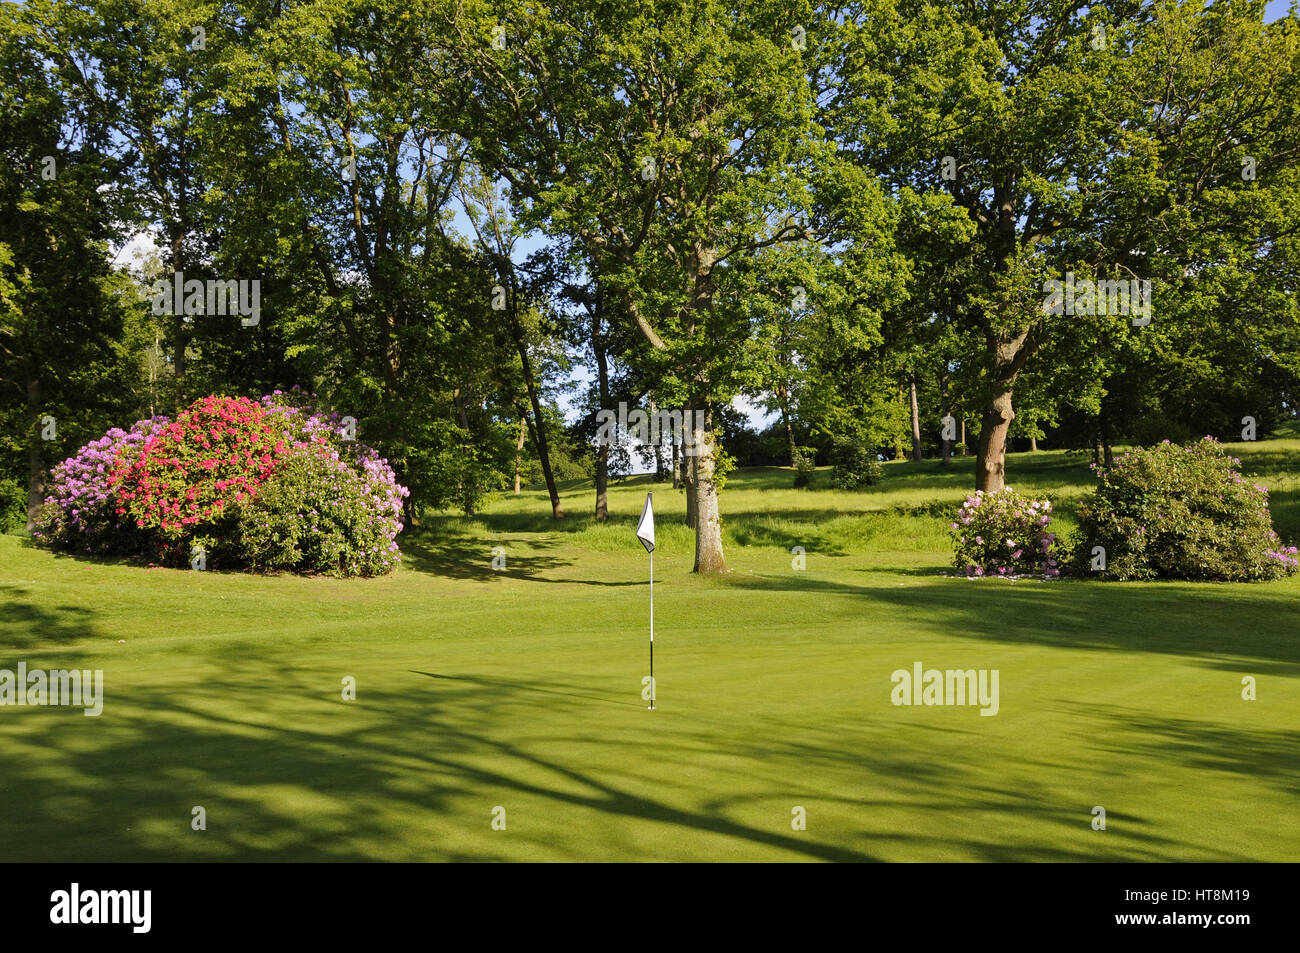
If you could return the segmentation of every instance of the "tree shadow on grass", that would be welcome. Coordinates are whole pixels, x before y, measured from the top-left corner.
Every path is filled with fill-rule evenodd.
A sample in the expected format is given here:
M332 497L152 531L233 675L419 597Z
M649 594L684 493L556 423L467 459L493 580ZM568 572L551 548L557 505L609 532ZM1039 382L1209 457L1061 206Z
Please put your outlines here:
M617 703L540 680L420 675L394 689L363 678L357 703L330 701L326 681L281 668L276 685L268 685L264 665L231 666L183 694L160 688L137 689L128 697L108 697L94 746L65 728L0 748L0 766L7 783L0 791L0 842L12 845L11 860L346 860L373 859L504 860L507 853L490 847L469 849L432 842L417 850L407 842L412 827L487 830L491 804L509 804L512 827L531 818L524 804L544 806L545 818L573 811L572 843L555 845L581 860L609 853L583 833L588 810L617 819L655 821L690 833L719 835L822 860L871 860L860 851L689 809L623 786L616 770L591 771L581 757L548 754L556 746L615 743L627 764L655 757L593 727L573 728L563 737L520 740L509 727L540 704L532 695L546 694L546 706L595 713ZM305 697L316 718L288 717L282 710ZM190 832L191 806L205 807L207 831ZM483 801L466 820L466 797ZM642 843L638 855L647 860L656 852ZM656 754L671 759L670 744Z
M827 509L784 510L779 512L755 511L724 514L725 537L728 545L773 547L788 550L795 545L802 546L809 552L824 556L845 556L877 540L887 539L890 532L898 532L899 520L924 519L928 528L936 518L932 514L901 512L895 506L884 510L850 511ZM846 546L846 538L852 541Z
M1153 763L1171 761L1196 771L1222 773L1265 779L1287 795L1300 798L1300 731L1255 728L1239 729L1216 723L1176 717L1161 717L1149 711L1124 706L1090 705L1078 708L1078 716L1100 722L1102 726L1092 734L1093 742L1117 754L1136 757Z
M524 553L557 549L562 541L555 539L516 539L463 536L450 537L424 533L403 542L403 564L412 570L450 578L486 582L503 578L539 583L613 587L644 585L640 580L612 581L586 578L558 577L547 572L573 564L572 560L549 555ZM500 569L493 569L494 549L497 545L504 547L505 566Z
M546 858L639 860L684 856L707 859L724 843L755 857L842 861L879 860L874 844L925 857L947 850L994 861L1178 859L1190 846L1143 827L1140 817L1127 816L1132 837L1104 843L1088 839L1081 809L1052 782L1059 765L1046 756L1029 783L990 772L978 728L917 725L898 731L879 721L824 727L799 717L678 709L663 732L627 711L641 706L577 679L358 667L358 700L340 701L334 662L316 669L296 668L271 653L258 659L229 660L184 689L156 684L106 696L103 718L34 723L0 749L0 840L13 860L511 860L540 843ZM1129 722L1125 752L1209 771L1251 771L1246 754L1258 735L1115 713ZM795 833L788 827L791 803L834 808L847 824ZM926 742L928 730L971 734L940 762ZM511 831L528 831L523 842L487 831L492 805L507 805ZM1298 740L1280 733L1249 757L1280 758ZM915 820L899 827L872 822L879 810ZM189 828L194 805L208 812L205 832ZM1238 763L1226 766L1212 754L1216 745L1230 746ZM1278 782L1293 782L1295 768L1274 768ZM549 719L539 726L536 714L544 705Z
M903 576L936 580L946 578L959 578L956 570L949 567L940 568L928 566L920 567L867 567L848 570L851 572L863 574L870 577L881 576Z
M723 583L768 592L816 592L882 603L935 629L960 637L985 641L1071 648L1097 648L1196 656L1210 664L1232 665L1231 659L1244 659L1273 664L1290 674L1300 674L1300 639L1295 638L1295 620L1300 610L1300 589L1285 594L1274 587L1256 590L1251 584L1141 583L1110 583L1076 580L1020 581L945 579L901 587L874 581L857 586L796 573L781 575L754 574L729 576Z
M93 611L80 606L43 604L34 599L30 590L17 585L0 584L0 652L29 649L50 644L66 643L96 636ZM83 653L70 653L60 648L60 657L70 659L80 657Z
M822 526L830 520L847 516L860 517L866 514L836 512L831 510L800 510L778 513L763 513L757 512L726 514L724 528L728 543L744 547L774 547L789 551L792 546L800 546L824 556L844 556L847 550Z
M427 532L402 541L403 564L416 571L452 578L485 581L501 577L535 581L548 581L540 573L565 565L569 565L571 561L548 555L524 555L521 550L543 551L557 548L556 540L488 540L467 536L440 536ZM493 548L499 545L506 546L506 563L503 569L493 569Z
M144 568L154 565L146 557L135 555L73 552L53 547L49 544L35 540L30 537L23 537L20 542L22 548L47 554L54 558L57 562L68 561L90 565L121 566Z

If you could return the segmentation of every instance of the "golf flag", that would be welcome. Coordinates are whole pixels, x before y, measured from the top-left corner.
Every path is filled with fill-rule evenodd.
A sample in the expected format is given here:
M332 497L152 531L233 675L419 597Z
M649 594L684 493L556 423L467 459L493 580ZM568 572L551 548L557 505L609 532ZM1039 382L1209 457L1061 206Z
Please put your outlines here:
M648 553L653 553L655 546L654 519L652 504L652 493L647 493L642 513L637 527L636 534Z
M654 529L654 521L652 503L652 493L648 492L636 532L637 537L642 543L650 557L650 643L649 710L655 710L656 699L653 662L654 651L653 575Z

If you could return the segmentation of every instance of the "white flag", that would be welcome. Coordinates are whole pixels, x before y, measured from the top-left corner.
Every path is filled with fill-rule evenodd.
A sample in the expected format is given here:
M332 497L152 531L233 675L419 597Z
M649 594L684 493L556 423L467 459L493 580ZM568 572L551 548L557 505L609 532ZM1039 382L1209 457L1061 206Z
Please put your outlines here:
M648 553L652 553L655 547L654 534L654 518L652 506L652 493L647 493L643 510L637 527L636 534Z

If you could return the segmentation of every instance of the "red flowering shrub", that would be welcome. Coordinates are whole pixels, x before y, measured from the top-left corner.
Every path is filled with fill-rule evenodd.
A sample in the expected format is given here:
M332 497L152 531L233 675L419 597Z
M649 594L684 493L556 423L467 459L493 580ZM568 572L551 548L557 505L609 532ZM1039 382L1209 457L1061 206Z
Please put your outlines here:
M146 441L138 454L117 460L107 482L117 503L115 514L133 522L138 529L155 531L159 539L161 556L166 563L188 562L192 544L222 544L225 510L251 498L290 450L282 430L270 424L264 407L248 399L211 396L200 399Z

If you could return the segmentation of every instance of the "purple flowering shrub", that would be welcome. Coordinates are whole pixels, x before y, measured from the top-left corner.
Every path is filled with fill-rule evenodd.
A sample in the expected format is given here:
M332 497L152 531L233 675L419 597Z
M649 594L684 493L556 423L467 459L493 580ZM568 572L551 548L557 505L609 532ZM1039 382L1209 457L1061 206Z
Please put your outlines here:
M113 427L102 437L83 446L74 455L53 468L48 492L33 537L65 551L96 554L130 554L142 545L141 533L135 532L131 517L116 514L117 503L108 480L118 460L128 462L138 457L146 442L171 421L166 416L157 416L134 423L129 431Z
M994 493L978 491L964 502L951 526L954 543L954 566L969 576L1015 577L1025 575L1035 575L1051 578L1059 575L1057 560L1051 549L1057 537L1047 530L1052 522L1050 501L1030 499L1006 487Z
M1208 437L1184 447L1168 442L1122 455L1110 469L1098 469L1101 481L1096 491L1080 504L1077 546L1073 561L1076 571L1109 579L1132 580L1166 579L1244 581L1279 578L1298 569L1297 547L1284 547L1271 524L1267 488L1241 476L1239 459L1230 456L1214 438ZM1093 548L1104 549L1105 569Z
M314 397L296 389L289 393L275 392L252 405L260 432L267 430L284 450L263 459L265 474L223 503L219 513L199 508L188 518L191 542L204 548L210 566L367 576L391 572L401 561L396 539L403 527L403 500L410 492L397 483L393 469L374 449L356 441L354 431L340 415L319 412L309 404ZM109 478L133 469L147 452L156 452L170 420L160 417L137 422L129 431L114 429L53 469L51 486L35 536L58 549L76 553L134 555L167 564L183 564L190 558L154 522L131 517L134 483ZM191 500L199 489L179 469L166 480L166 492ZM251 426L242 416L226 416L224 425L237 430ZM197 403L229 400L210 396Z

